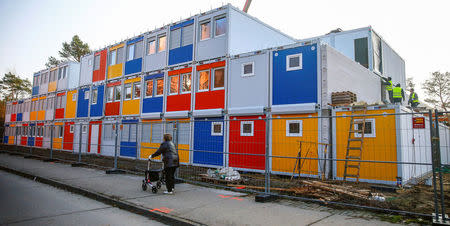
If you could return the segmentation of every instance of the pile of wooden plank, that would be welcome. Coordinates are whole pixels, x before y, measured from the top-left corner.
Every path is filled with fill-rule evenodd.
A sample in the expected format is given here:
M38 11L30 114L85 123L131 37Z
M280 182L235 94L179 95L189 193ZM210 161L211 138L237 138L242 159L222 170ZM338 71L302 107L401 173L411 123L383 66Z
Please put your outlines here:
M357 98L355 93L349 91L345 91L343 92L332 92L331 97L331 101L333 106L345 105L349 105L357 101Z

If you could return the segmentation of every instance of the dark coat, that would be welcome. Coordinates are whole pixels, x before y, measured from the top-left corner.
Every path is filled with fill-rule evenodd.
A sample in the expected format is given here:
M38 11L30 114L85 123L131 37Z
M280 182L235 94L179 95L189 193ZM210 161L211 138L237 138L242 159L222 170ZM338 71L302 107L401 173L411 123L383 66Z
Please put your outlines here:
M151 155L151 159L152 158L156 157L162 154L162 159L164 163L164 168L171 167L178 167L179 165L179 158L178 153L173 142L171 141L166 141L161 144L159 148L155 153Z

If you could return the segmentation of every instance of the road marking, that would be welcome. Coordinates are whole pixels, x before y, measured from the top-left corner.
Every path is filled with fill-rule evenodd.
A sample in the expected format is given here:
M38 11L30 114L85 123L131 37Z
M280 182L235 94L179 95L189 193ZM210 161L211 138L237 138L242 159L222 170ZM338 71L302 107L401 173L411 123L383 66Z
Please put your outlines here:
M173 211L173 209L170 209L166 207L159 207L161 208L156 208L148 211L152 212L156 211L168 214L169 213Z
M225 198L223 199L229 198L233 200L242 201L243 199L238 197L228 196L222 195L218 195L218 197Z

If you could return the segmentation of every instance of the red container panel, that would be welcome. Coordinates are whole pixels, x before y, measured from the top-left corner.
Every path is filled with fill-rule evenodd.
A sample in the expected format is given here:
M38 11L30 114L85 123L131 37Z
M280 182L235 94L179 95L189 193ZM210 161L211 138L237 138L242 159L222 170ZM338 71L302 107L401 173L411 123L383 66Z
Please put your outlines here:
M167 96L167 111L186 111L190 110L191 106L191 94L189 93L187 94L173 95Z
M230 151L229 160L229 166L232 167L249 169L264 170L265 168L265 147L266 135L265 137L266 127L264 120L265 116L241 116L239 117L231 117L230 124L230 128L229 153ZM253 136L241 136L241 121L253 121ZM247 155L249 154L258 154L256 155ZM257 120L255 119L261 118L261 120Z
M15 113L11 115L11 117L10 121L12 122L16 121L17 117L17 115Z
M106 103L105 108L105 114L106 116L110 116L119 115L120 111L120 102L118 101L116 102L114 102Z
M197 91L195 98L196 98L195 109L198 110L209 109L224 108L225 94L225 90L216 90L218 91L198 92Z
M74 132L70 132L70 126L75 124L73 123L75 122L66 122L64 125L64 132L63 145L63 149L66 150L73 150L74 134Z
M21 145L26 146L27 144L27 137L26 136L22 136L20 142Z
M100 55L100 66L98 70L94 70L93 72L93 76L92 80L93 82L106 80L105 79L106 69L107 54L107 50L105 50L95 53L95 56Z
M59 108L55 110L55 119L62 119L64 118L64 114L65 110L64 108Z
M43 137L36 137L35 140L35 146L38 147L42 147L43 145Z
M100 154L101 149L101 145L102 127L102 121L91 121L89 127L88 145L88 152L93 152L97 151L98 154ZM91 145L92 125L94 124L99 124L99 128L97 144L97 150L91 150Z

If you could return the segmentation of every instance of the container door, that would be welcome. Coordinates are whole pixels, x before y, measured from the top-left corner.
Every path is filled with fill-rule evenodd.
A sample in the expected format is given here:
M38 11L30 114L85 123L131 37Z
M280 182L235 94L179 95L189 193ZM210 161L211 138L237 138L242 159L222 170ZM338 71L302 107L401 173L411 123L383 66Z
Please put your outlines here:
M92 126L91 124L91 129L90 146L90 152L93 153L98 152L98 148L99 142L98 144L99 136L99 125L97 124L93 124Z

